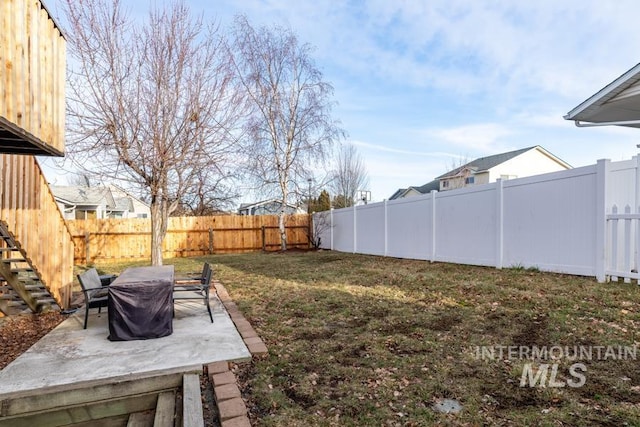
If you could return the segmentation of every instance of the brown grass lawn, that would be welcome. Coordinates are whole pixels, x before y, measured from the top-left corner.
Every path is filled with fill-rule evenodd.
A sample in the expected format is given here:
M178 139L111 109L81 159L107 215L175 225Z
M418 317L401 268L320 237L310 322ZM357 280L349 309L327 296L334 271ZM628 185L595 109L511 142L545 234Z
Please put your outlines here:
M179 272L198 271L203 260L212 260L216 274L271 351L268 356L239 367L238 374L254 425L273 426L343 425L347 426L498 425L611 425L640 425L640 363L632 358L599 360L531 360L508 356L492 360L476 358L476 346L514 346L533 347L569 346L571 356L574 346L635 346L640 340L635 332L640 324L640 288L636 285L617 283L599 284L591 279L519 269L496 269L320 251L287 253L228 255L172 260ZM541 365L557 363L557 379L565 387L520 387L520 381L526 363L530 363L534 374ZM439 414L431 406L443 398L457 399L465 408L458 414ZM587 381L580 387L567 387L567 382L577 383L581 379L568 371L573 363L584 363L585 372L577 368ZM124 264L99 266L107 273L124 268Z

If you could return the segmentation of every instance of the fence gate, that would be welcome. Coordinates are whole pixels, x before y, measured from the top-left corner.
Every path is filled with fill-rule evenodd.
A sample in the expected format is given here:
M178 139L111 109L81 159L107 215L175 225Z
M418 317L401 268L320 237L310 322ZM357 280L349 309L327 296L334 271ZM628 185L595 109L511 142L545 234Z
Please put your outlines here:
M631 213L631 207L627 204L624 209L624 213L620 213L618 208L615 204L612 209L612 213L606 216L607 224L607 238L606 269L605 274L612 280L617 281L620 277L627 283L633 280L639 281L640 277L638 270L640 263L640 253L637 248L640 248L640 206L637 213Z

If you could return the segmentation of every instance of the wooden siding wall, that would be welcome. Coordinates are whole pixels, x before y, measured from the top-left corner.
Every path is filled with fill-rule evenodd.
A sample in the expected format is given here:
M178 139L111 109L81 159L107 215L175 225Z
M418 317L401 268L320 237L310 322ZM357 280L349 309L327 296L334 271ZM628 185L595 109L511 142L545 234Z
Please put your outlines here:
M66 41L46 10L38 0L0 0L0 115L33 135L60 152L64 152L65 92Z
M73 279L73 244L70 232L50 191L48 185L34 156L10 155L0 154L0 220L7 222L9 229L20 243L33 265L41 275L42 281L61 307L67 308L69 304Z
M227 253L255 251L264 249L270 251L280 250L278 223L278 216L229 216L189 217L171 217L163 247L163 254L166 258L196 256L217 253ZM67 220L75 246L75 264L88 264L98 261L115 261L131 259L150 259L150 219L90 219L86 220ZM291 215L286 218L288 248L308 248L309 243L307 235L309 223L307 215Z

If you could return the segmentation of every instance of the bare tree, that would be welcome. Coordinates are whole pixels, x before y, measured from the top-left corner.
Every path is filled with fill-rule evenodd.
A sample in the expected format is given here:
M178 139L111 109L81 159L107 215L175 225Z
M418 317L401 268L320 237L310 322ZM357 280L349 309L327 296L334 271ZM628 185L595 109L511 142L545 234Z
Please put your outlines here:
M231 207L233 203L239 196L235 191L229 176L225 174L215 173L214 169L208 168L197 172L195 181L192 190L183 195L180 199L180 205L176 211L176 215L204 216L217 214Z
M334 169L331 184L332 191L336 194L334 207L338 208L349 207L355 204L356 193L360 190L366 190L369 185L369 178L365 163L361 155L353 144L345 144L340 147L336 157L336 168Z
M224 161L227 157L240 104L234 91L233 72L223 40L216 26L203 24L202 20L193 18L188 8L181 2L152 9L146 21L131 20L121 6L120 0L66 0L65 7L69 21L68 42L75 67L70 73L70 95L68 101L68 113L70 134L69 149L75 163L104 178L120 180L148 190L151 210L151 260L153 265L162 265L162 245L167 229L168 216L179 204L180 196L193 189L200 171Z
M448 170L442 180L446 181L446 187L442 190L451 190L465 187L467 185L467 181L472 175L472 170L468 165L470 162L467 155L463 156L460 156L456 158L452 158L448 165Z
M300 44L292 30L279 27L269 27L253 28L245 16L238 16L235 21L232 32L234 39L230 49L240 82L244 88L248 105L251 109L251 115L246 124L247 135L246 144L249 169L254 178L264 183L275 183L282 207L279 223L282 250L286 250L285 207L291 195L304 194L304 186L318 162L323 162L332 143L343 136L343 132L331 115L333 87L326 82L311 57L311 47L307 44Z
M71 185L73 185L83 187L91 187L92 185L91 177L87 174L74 174L69 180Z

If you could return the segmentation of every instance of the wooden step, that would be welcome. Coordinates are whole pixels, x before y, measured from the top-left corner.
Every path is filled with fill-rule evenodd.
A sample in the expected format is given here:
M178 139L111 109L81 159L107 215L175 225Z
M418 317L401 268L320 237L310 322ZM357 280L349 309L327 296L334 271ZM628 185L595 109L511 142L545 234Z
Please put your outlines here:
M30 267L25 267L21 268L11 268L10 272L14 273L29 272L33 272L33 269Z
M130 415L127 423L127 427L154 427L154 415L153 411L146 411L142 412L137 412Z
M183 427L204 427L204 417L201 396L200 382L199 375L195 374L185 374L183 380Z
M159 394L154 417L153 427L173 427L175 422L176 410L176 393L172 391L168 392L164 392Z
M19 248L18 248L14 246L9 246L11 247L4 247L0 248L0 252L19 252Z
M49 292L45 291L46 292L39 292L31 291L30 293L32 297L33 297L41 301L41 297L42 298L50 297L50 296Z
M27 260L23 258L5 258L7 259L2 259L2 262L7 263L27 263Z
M149 411L153 413L156 409L159 395L168 391L173 392L182 385L184 372L175 371L170 373L129 380L121 378L116 381L112 379L106 379L87 385L73 385L47 390L35 390L31 396L22 392L11 394L0 395L3 411L0 415L0 427L60 426L65 425L101 426L100 419L107 417L118 417L127 414L120 426L125 426L130 414ZM152 416L150 425L154 425Z
M17 300L7 301L7 305L10 307L26 307L26 303L20 299L21 300Z

